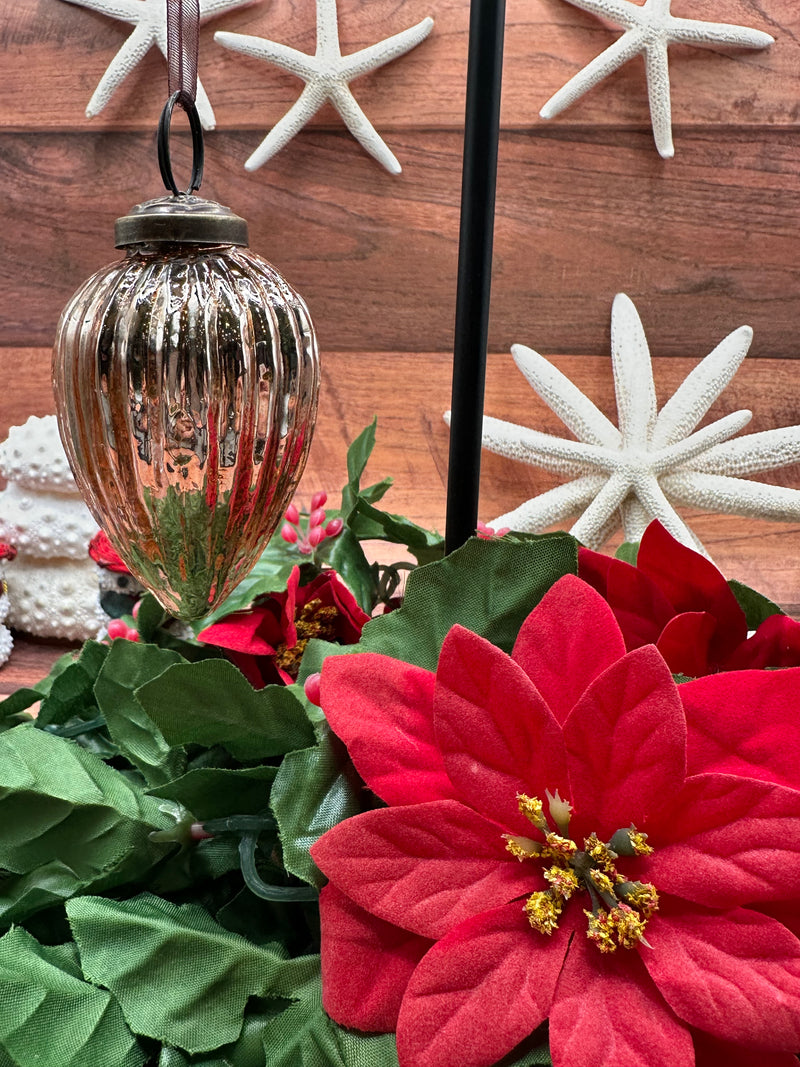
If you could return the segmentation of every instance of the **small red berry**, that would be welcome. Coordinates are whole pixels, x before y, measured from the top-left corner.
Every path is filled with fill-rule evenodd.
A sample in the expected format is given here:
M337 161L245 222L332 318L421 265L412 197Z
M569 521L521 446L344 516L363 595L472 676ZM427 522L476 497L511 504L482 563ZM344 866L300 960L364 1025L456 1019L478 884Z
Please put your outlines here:
M299 524L300 516L297 508L294 504L290 504L285 513L285 517L287 521L295 525Z
M318 546L325 538L325 532L321 526L316 526L309 530L307 539L309 544L314 547Z
M311 510L313 511L324 506L327 501L327 493L323 491L318 491L313 496L311 502Z
M291 544L296 543L298 539L298 534L296 528L287 522L283 526L281 530L281 536L283 540Z
M126 623L121 619L113 619L108 623L107 628L108 635L112 640L118 638L123 638L127 637L128 627Z
M312 511L309 517L309 527L314 528L322 525L325 520L325 511L321 506Z
M317 672L308 676L304 684L304 692L309 701L316 706L321 706L320 688L321 674Z
M137 619L140 611L142 600L137 600L132 609L132 618Z
M331 520L325 527L325 532L328 537L333 537L338 535L343 528L344 524L343 519L338 517Z
M124 636L128 640L133 642L137 642L140 640L140 636L137 630L132 628L128 628Z

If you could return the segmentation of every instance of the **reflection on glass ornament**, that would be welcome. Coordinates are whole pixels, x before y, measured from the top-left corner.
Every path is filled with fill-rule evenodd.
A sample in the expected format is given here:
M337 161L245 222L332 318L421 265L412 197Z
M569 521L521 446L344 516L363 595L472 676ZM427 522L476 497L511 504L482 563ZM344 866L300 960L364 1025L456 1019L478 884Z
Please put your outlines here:
M188 621L206 616L251 569L282 516L303 470L311 442L319 385L319 364L314 330L304 301L271 265L247 249L247 224L225 207L182 192L138 205L116 223L116 246L127 249L126 258L100 271L82 285L62 313L54 350L54 382L60 431L75 478L93 515L131 571L173 615Z

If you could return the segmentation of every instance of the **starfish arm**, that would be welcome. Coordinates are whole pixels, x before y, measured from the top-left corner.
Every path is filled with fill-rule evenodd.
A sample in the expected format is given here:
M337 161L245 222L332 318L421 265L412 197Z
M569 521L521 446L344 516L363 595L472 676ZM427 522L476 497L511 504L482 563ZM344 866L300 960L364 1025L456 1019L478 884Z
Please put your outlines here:
M340 69L343 77L348 81L377 68L403 55L426 39L432 30L434 23L433 18L427 17L419 23L384 40L350 55L344 58Z
M638 30L629 30L573 77L545 103L540 112L540 116L545 119L554 118L601 81L620 67L643 49L643 36Z
M716 446L689 464L691 470L706 473L739 476L767 471L800 462L800 426L790 426L750 434Z
M613 449L620 449L622 438L618 430L590 399L565 375L537 352L522 345L513 345L511 350L515 363L531 386L542 399L561 419L580 441Z
M135 25L142 21L143 7L142 0L66 0L68 2L116 19L128 22Z
M662 450L652 453L651 462L652 470L659 474L665 473L675 467L689 462L710 448L728 439L741 430L752 419L752 411L742 410L730 414L702 428L683 440Z
M650 354L642 323L634 304L625 294L620 293L615 296L612 307L611 330L611 350L618 414L619 429L626 446L642 449L647 448L656 418L656 396Z
M769 34L765 32L732 24L716 23L673 17L670 21L669 34L671 41L702 47L712 47L719 45L757 49L761 49L773 44L775 39Z
M144 24L137 27L126 40L109 64L90 100L86 109L86 117L94 117L102 111L125 78L130 74L152 45L155 39L151 26Z
M287 144L307 123L319 109L326 99L326 95L312 84L306 86L296 102L271 130L245 163L245 169L249 171L256 170L270 159Z
M570 530L571 534L589 548L598 548L602 546L602 537L612 515L619 507L627 495L631 485L630 479L620 472L615 472L605 483L603 487Z
M573 6L627 28L640 24L641 19L640 10L630 3L630 0L568 0Z
M196 87L196 98L195 103L202 127L206 130L211 130L215 129L216 121L214 112L206 91L201 81L198 76Z
M672 136L670 87L667 44L665 40L659 40L647 48L645 54L645 63L649 105L654 139L659 155L666 159L674 157L674 148Z
M677 503L723 513L777 521L800 522L800 490L743 479L687 471L673 474L662 479L663 487Z
M375 129L353 96L347 85L343 83L329 87L329 98L353 136L369 154L385 167L391 174L400 174L402 169L399 162Z
M752 329L748 326L743 326L728 335L689 374L658 414L651 441L652 447L658 449L677 442L691 433L732 379L747 354L753 335Z
M506 526L513 530L527 532L540 532L549 526L563 521L581 512L599 492L606 480L603 476L593 475L586 475L542 493L509 512L492 521L489 525L495 528Z
M673 537L685 544L707 555L704 548L675 510L659 481L654 476L648 475L637 480L633 490L649 520L657 518Z
M568 475L584 474L599 470L606 471L612 463L606 453L598 447L560 438L488 416L483 418L483 447L505 457L543 467L551 471Z
M221 31L214 33L214 41L222 46L249 56L269 62L308 82L319 74L319 64L315 58L285 45L254 36Z

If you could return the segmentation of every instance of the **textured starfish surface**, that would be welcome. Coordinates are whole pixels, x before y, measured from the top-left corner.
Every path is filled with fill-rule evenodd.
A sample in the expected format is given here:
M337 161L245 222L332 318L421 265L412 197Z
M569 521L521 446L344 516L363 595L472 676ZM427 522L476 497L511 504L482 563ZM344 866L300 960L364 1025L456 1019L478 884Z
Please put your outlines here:
M342 117L347 127L363 148L393 174L399 174L402 166L379 135L353 96L348 84L352 79L378 68L406 53L425 39L433 28L433 20L429 17L412 27L348 56L341 56L336 0L317 0L317 46L313 56L284 45L258 37L224 32L215 33L215 40L223 46L272 63L304 80L306 85L297 101L279 121L245 163L246 170L255 170L274 156L309 122L326 101L330 101Z
M581 70L550 98L540 111L541 117L547 119L555 117L613 72L638 54L644 55L650 111L655 142L660 155L669 159L675 154L672 140L668 45L675 43L704 47L726 46L759 49L774 43L774 38L765 32L730 24L675 17L671 13L671 0L648 0L641 6L629 0L567 0L573 5L592 14L605 18L624 29L623 35Z
M166 0L66 0L72 3L133 25L134 29L109 64L87 106L86 115L93 118L104 109L119 86L138 64L154 43L166 57L167 51L167 33ZM200 18L206 19L253 1L251 0L200 0ZM213 129L215 125L214 113L207 95L198 79L196 105L203 128Z
M571 381L538 353L519 344L511 349L515 360L528 382L578 439L565 439L486 416L483 421L483 446L493 452L570 477L569 481L526 502L491 523L536 533L579 514L570 532L584 544L597 550L621 524L627 541L639 541L647 524L655 517L681 542L706 552L675 509L678 504L717 512L782 521L800 521L800 490L771 485L742 477L800 461L800 426L778 428L731 439L752 418L749 411L737 411L696 430L699 423L729 383L748 352L753 330L744 325L730 334L697 365L659 412L657 408L651 360L641 320L630 298L620 293L613 302L611 329L611 349L618 416L618 428Z

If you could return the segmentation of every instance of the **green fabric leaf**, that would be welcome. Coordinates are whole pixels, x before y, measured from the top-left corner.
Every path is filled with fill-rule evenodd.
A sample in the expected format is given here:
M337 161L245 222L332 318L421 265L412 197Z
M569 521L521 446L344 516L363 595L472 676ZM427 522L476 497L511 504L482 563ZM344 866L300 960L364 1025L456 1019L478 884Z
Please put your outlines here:
M365 488L359 489L359 496L368 503L374 504L381 500L394 483L393 477L386 477L379 482Z
M748 630L756 630L767 618L777 614L785 614L780 607L765 596L736 580L729 580L728 584L745 614Z
M345 526L337 536L323 541L317 553L318 557L337 572L351 590L359 606L368 614L372 611L377 600L378 589L377 568L369 562L360 543L351 529Z
M210 747L219 743L238 760L254 760L276 756L307 745L313 740L313 731L300 703L291 691L277 684L255 691L236 667L226 660L211 659L192 664L178 664L169 668L157 678L138 689L136 695L146 713L161 731L168 744L179 745L194 743Z
M42 946L22 928L15 928L0 939L0 1044L20 1067L112 1067L142 1067L147 1056L126 1024L118 1003L108 991L100 989L75 975L74 970L63 965L67 957L61 949Z
M69 651L57 659L46 676L31 687L19 688L7 698L0 702L0 732L12 728L21 722L30 721L31 717L24 714L26 710L49 693L56 678L75 662L75 654Z
M618 548L615 553L615 557L636 567L639 547L639 542L623 542Z
M341 513L346 525L357 502L360 490L360 481L374 447L377 424L377 416L370 425L364 429L348 448L347 460L348 483L343 487L342 494Z
M325 725L322 729L319 746L289 753L282 762L273 785L270 804L277 821L282 845L284 866L288 872L319 888L323 886L326 880L309 855L310 846L328 829L360 811L360 784L347 757L344 747Z
M248 608L257 596L273 593L285 589L289 577L294 566L300 564L302 558L294 547L290 546L281 538L279 529L272 538L254 567L217 609L194 626L196 633L227 615Z
M195 1054L212 1051L239 1039L248 997L269 995L292 996L308 965L302 960L284 960L277 952L253 944L221 927L205 910L192 904L179 906L150 894L120 902L98 897L80 897L67 903L67 914L79 948L83 972L91 981L110 989L119 1002L128 1025L135 1032Z
M86 641L77 659L65 666L53 680L49 692L43 700L36 724L41 727L53 724L59 725L76 718L87 720L95 718L97 713L93 690L94 683L109 652L109 647L93 641Z
M375 532L362 532L357 521L351 520L351 527L357 536L364 538L378 538L393 543L406 546L417 559L421 565L441 558L444 554L444 538L435 532L422 527L401 516L395 515L379 510L360 497L356 505L356 519L365 519L372 523Z
M256 814L268 806L270 788L278 769L269 765L251 768L230 769L222 768L203 768L189 771L181 777L161 787L149 790L150 795L173 800L189 810L199 822L236 814Z
M366 624L358 650L382 653L432 670L436 669L441 644L450 628L457 623L481 635L510 654L522 623L553 583L567 573L577 573L577 541L566 533L555 533L524 540L498 539L485 540L474 538L442 560L419 568L409 575L403 607Z
M0 922L7 924L90 888L104 888L124 883L129 878L142 875L173 848L150 840L150 831L171 826L174 821L159 809L159 801L141 794L124 775L76 745L29 726L21 726L0 736L0 865L12 874L0 880Z
M94 692L97 705L105 718L109 734L121 752L140 770L149 785L160 785L180 775L185 768L186 758L182 750L169 745L135 696L135 691L146 682L158 677L170 667L183 661L178 653L147 644L142 644L125 640L116 640L113 644L95 683Z

